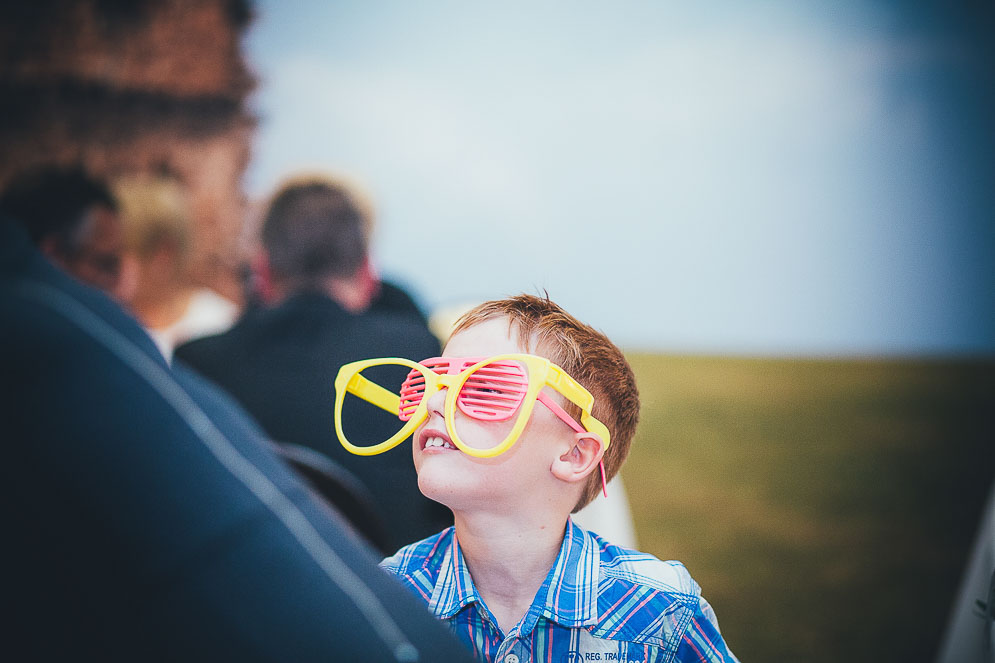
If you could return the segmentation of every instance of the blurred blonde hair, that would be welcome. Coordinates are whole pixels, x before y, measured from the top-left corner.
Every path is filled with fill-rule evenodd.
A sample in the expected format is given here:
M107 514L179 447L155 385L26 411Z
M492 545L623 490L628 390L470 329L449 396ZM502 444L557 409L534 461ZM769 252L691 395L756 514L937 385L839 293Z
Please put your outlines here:
M184 187L175 179L166 177L138 176L128 176L116 180L112 186L119 205L119 213L124 225L126 245L141 259L147 258L166 245L175 251L178 270L186 267L191 254L193 225L190 205Z

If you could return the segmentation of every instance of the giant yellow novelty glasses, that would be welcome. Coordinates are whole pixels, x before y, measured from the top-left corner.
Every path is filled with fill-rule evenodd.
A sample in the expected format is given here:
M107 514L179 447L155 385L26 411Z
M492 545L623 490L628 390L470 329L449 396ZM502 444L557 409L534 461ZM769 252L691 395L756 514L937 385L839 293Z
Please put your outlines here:
M417 363L401 358L368 359L341 366L335 381L335 428L341 444L352 453L360 455L375 455L391 449L410 436L428 416L427 402L438 389L447 388L444 406L445 426L452 444L468 455L483 458L497 457L513 446L526 426L537 399L578 433L597 434L606 450L611 440L606 426L591 415L593 400L592 394L556 365L544 358L526 354L506 354L487 358L473 357L436 357ZM343 406L349 393L396 416L400 427L385 439L350 440L343 428ZM468 420L512 423L502 441L495 444L493 439L483 441L466 429ZM541 390L548 385L581 409L580 424ZM398 368L409 369L398 388L397 381L404 372ZM467 418L456 418L457 408Z

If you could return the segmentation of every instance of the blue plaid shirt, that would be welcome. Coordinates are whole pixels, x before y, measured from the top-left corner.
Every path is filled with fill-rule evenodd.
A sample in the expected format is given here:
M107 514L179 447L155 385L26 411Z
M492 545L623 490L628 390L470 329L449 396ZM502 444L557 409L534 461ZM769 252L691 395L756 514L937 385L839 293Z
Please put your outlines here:
M475 588L452 527L424 540L405 547L380 565L400 578L440 618L448 621L456 635L484 661L502 663L653 662L737 662L720 635L715 616L697 585L680 562L664 562L650 555L618 547L568 521L560 553L524 618L505 635Z

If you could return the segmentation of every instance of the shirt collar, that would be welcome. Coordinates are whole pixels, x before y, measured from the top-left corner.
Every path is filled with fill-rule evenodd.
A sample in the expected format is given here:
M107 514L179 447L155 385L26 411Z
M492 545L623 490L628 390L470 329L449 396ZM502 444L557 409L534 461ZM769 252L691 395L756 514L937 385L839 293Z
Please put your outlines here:
M524 620L520 632L524 634L531 631L540 615L567 627L591 626L598 622L597 595L599 580L600 553L594 539L585 531L568 519L565 534L557 557ZM453 530L448 533L448 541L440 542L445 546L439 574L428 607L438 617L444 619L450 618L471 602L483 603L474 585Z
M473 583L467 566L463 558L455 533L455 528L451 528L440 543L440 550L444 552L439 568L439 572L428 607L431 612L441 619L448 619L464 607L473 602L483 603Z

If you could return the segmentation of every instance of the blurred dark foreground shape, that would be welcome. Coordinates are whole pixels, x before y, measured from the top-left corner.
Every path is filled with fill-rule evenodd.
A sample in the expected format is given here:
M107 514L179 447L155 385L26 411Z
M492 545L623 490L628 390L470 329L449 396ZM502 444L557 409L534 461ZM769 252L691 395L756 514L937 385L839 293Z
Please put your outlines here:
M335 507L349 521L350 525L381 553L385 556L392 554L396 549L391 542L385 524L378 511L372 494L356 476L323 454L307 447L294 444L277 444L272 445L278 457L286 462L312 487L319 497Z
M4 597L9 609L6 650L21 652L25 660L470 661L470 657L444 627L375 564L375 558L335 511L320 502L274 454L253 422L225 395L192 374L170 368L141 328L109 299L52 268L32 247L21 229L0 219L0 405L6 452L0 471L6 528Z

